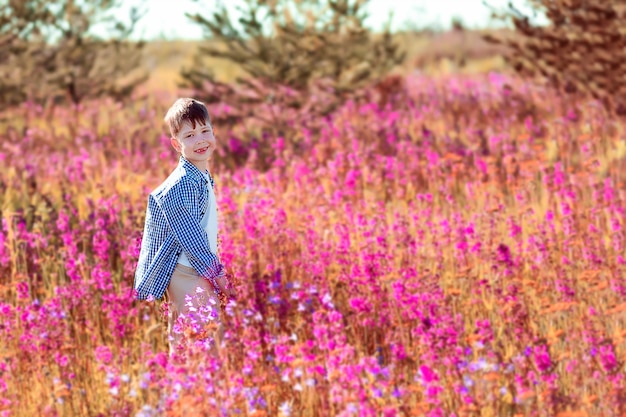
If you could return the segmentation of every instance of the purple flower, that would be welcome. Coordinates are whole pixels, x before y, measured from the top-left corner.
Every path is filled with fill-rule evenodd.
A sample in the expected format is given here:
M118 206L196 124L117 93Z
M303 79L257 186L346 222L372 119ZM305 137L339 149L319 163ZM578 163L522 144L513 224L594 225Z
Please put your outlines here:
M438 377L436 373L427 366L422 364L419 368L419 372L423 381L428 384L438 381Z
M535 363L538 369L542 372L546 372L552 368L552 364L549 351L545 345L540 345L534 347L534 353Z

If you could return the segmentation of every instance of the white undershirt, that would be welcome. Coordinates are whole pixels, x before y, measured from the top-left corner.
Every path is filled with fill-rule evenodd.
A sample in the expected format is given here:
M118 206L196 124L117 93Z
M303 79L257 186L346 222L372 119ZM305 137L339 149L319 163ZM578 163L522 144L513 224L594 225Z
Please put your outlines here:
M212 187L210 186L211 182L207 174L204 174L208 181L209 199L208 198L207 208L201 221L201 226L206 232L208 237L209 245L211 252L217 255L217 237L218 233L217 210L215 194ZM179 254L178 263L185 265L185 266L192 267L184 250Z

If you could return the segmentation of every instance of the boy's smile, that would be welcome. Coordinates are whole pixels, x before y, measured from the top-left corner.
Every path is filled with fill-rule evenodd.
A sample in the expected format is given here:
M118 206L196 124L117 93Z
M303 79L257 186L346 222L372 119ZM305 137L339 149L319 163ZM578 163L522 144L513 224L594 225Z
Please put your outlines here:
M199 149L195 151L196 153L200 154L204 154L204 151L205 153L207 149L209 149L208 147L204 147L204 148Z
M182 156L193 164L199 169L203 171L208 169L208 162L216 146L216 141L212 127L208 122L204 124L196 123L194 128L191 122L185 121L177 135L171 138L171 144Z

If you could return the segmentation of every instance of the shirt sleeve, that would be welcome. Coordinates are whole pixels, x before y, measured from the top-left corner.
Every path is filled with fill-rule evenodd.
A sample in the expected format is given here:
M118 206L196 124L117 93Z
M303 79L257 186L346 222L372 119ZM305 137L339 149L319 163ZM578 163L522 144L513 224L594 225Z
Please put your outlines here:
M207 234L200 224L199 217L200 212L197 186L183 179L174 185L163 196L159 203L166 220L176 239L181 245L194 269L203 277L210 280L215 289L219 294L219 287L216 282L216 278L224 275L224 269L217 256L211 252Z

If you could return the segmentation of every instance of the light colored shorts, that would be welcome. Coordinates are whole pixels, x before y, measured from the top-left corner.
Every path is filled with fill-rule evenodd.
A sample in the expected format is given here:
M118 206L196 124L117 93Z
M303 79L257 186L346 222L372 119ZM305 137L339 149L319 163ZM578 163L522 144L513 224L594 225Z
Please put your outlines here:
M199 276L195 269L181 264L177 264L166 291L166 297L169 302L168 321L168 336L170 351L171 355L180 343L183 336L180 332L175 332L174 327L181 313L187 316L195 314L192 307L197 310L204 306L210 305L212 308L213 321L217 324L217 330L211 337L217 338L218 345L223 333L223 327L220 317L220 301L214 290L213 286L210 281ZM190 303L185 299L188 294L191 298ZM202 291L197 290L198 286Z

